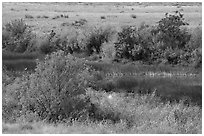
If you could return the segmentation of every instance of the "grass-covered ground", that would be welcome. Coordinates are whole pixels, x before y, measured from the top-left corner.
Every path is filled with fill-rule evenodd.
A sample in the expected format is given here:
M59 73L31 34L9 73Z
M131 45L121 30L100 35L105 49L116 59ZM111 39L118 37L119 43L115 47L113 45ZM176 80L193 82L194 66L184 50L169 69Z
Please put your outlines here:
M182 100L178 103L162 103L154 94L150 95L137 96L128 96L124 97L121 93L112 93L96 92L92 91L90 95L92 95L93 100L92 101L96 104L98 104L98 111L99 115L104 115L107 119L102 120L104 121L94 121L94 122L90 119L85 117L83 121L70 121L52 124L43 122L42 121L36 122L24 122L20 119L15 123L2 123L2 129L3 133L7 134L14 133L26 134L30 133L35 134L87 134L113 134L117 133L122 134L182 134L202 134L202 109L197 106L186 106ZM110 120L108 118L115 118L116 122L114 123Z
M153 134L202 134L202 46L201 3L103 3L2 3L3 8L2 57L3 70L2 75L2 132L6 134L15 133L53 134L94 133Z

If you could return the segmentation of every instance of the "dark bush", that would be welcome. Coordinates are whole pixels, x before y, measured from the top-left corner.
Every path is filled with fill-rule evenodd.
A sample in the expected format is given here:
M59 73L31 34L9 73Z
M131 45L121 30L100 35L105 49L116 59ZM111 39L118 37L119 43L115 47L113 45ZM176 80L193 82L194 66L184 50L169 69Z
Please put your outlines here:
M111 27L107 27L105 28L99 27L101 28L94 28L91 30L88 31L90 32L85 33L85 38L86 36L85 43L85 47L84 47L88 55L90 55L94 53L95 53L99 54L101 51L101 47L104 42L108 42L112 37L115 32Z
M77 27L85 25L88 21L85 19L79 19L81 20L74 21L72 24L72 25Z
M60 18L60 16L56 16L52 18L53 20L56 19Z
M147 60L150 58L152 50L154 49L152 36L151 33L151 27L145 25L138 28L134 26L128 26L123 28L121 32L118 33L118 44L117 42L115 46L116 50L116 56L119 58L124 58L134 60Z
M106 17L105 16L101 16L101 19L106 19Z
M130 16L134 19L138 18L137 17L137 16L133 14Z
M166 48L179 49L183 49L187 43L188 43L190 39L190 35L186 29L182 29L181 27L189 24L184 21L183 13L182 15L180 12L176 11L174 15L173 15L166 13L164 18L161 19L158 23L158 25L156 29L151 32L156 35L157 35L157 41L162 43L165 49Z
M64 15L64 18L69 18L69 16L68 15Z
M49 18L49 16L44 15L40 18Z
M27 15L29 14L25 15L25 18L27 19L31 19L35 18L31 15Z

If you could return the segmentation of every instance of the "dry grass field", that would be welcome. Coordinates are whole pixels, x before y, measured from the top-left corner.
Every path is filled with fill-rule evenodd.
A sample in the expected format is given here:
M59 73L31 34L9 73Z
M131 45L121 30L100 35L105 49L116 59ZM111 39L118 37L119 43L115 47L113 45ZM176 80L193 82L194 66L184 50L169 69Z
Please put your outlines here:
M71 25L75 21L81 19L85 19L88 21L87 24L92 25L111 25L119 28L125 25L138 25L144 22L149 25L153 25L164 16L165 13L171 13L177 10L182 12L185 16L186 21L189 22L189 27L194 27L202 25L202 9L201 5L174 6L170 5L161 4L155 5L147 4L149 3L139 5L138 3L25 3L3 3L2 14L3 25L8 22L14 19L21 18L25 19L27 24L31 25L36 32L46 32L52 29L56 30L63 29L62 23L66 23L67 25ZM68 15L68 18L62 18L52 19L57 16L61 16L62 15ZM34 18L25 18L25 15L29 15ZM137 17L132 19L131 15L135 15ZM41 16L46 16L49 18L44 18ZM102 16L105 19L101 19ZM40 16L42 18L37 18Z

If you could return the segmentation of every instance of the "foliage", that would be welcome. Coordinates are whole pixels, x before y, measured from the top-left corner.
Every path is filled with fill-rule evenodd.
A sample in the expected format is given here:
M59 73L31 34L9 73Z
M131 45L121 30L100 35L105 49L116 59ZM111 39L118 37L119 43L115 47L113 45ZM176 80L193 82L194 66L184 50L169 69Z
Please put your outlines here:
M148 60L151 54L151 51L153 48L152 36L150 32L151 28L149 26L145 25L138 28L134 26L128 26L123 28L121 32L118 33L118 42L115 47L116 49L116 56L119 58L124 58L134 60Z
M85 19L79 19L81 20L77 20L72 23L72 25L77 27L85 25L88 21Z
M104 16L99 17L102 19L106 19L106 17Z
M198 133L201 128L201 120L198 118L201 118L201 109L195 106L185 106L182 100L178 103L172 103L174 104L166 103L162 103L160 99L153 94L145 95L135 95L133 96L129 95L125 96L121 93L116 93L94 92L93 90L89 90L86 94L90 96L92 103L96 106L92 115L95 119L106 120L111 122L115 125L119 124L123 124L123 128L128 132L132 131L132 133L194 133Z
M189 24L184 21L183 14L177 11L176 10L175 14L170 14L166 13L164 18L161 19L158 23L158 25L150 27L143 22L139 27L133 26L127 26L121 29L123 30L118 33L118 40L115 44L116 52L116 57L119 59L135 61L138 61L149 64L165 64L189 66L193 63L195 67L200 67L202 62L201 59L202 55L197 51L201 49L202 37L201 39L202 32L200 28L196 28L191 34L189 29L182 27ZM197 62L195 58L198 58Z
M25 18L29 19L33 19L34 17L31 15L27 14L26 13Z
M53 43L55 48L56 46L57 50L61 50L65 52L66 54L70 53L71 54L77 52L77 53L81 51L81 48L80 48L83 44L83 37L81 33L75 29L71 28L69 28L63 32L59 34L61 35L58 35L52 39L52 45Z
M27 24L21 19L16 19L18 20L14 20L8 23L7 23L3 29L3 33L2 40L3 48L4 48L9 51L20 52L24 52L28 49L27 48L32 44L30 43L33 37L35 37L35 36L32 32Z
M83 95L85 92L84 84L85 86L85 76L81 77L82 72L84 71L86 67L83 61L72 56L71 55L65 56L63 52L61 51L52 54L46 57L44 62L39 62L36 69L36 72L30 76L28 88L26 92L22 94L25 100L21 101L28 111L29 108L36 112L41 119L45 119L49 121L54 121L71 118L79 118L82 114L86 114L87 103Z
M112 37L115 32L111 27L108 27L104 28L100 27L98 28L96 27L91 29L87 32L89 33L85 32L85 38L86 36L85 43L85 47L84 47L86 52L87 52L88 55L90 55L94 53L95 53L99 54L101 51L101 47L104 42L108 42Z
M133 14L130 16L134 19L138 18L137 17L137 16Z
M190 36L187 30L180 27L184 26L189 24L184 21L183 13L182 15L180 12L176 11L174 15L166 13L164 18L161 19L158 23L158 25L156 29L152 31L152 33L157 34L157 40L163 44L164 48L181 49L183 49L190 39Z
M3 105L4 119L7 119L9 116L13 118L14 122L18 118L22 116L28 116L27 113L29 112L34 114L40 118L38 119L54 122L65 119L74 118L72 119L86 118L86 115L88 115L89 102L85 95L85 88L88 83L88 79L91 77L89 73L88 68L85 64L83 59L79 59L74 57L70 54L66 56L63 51L58 51L60 52L53 53L45 58L45 60L38 63L35 73L18 79L13 83L6 86L5 87ZM10 115L14 113L16 115Z

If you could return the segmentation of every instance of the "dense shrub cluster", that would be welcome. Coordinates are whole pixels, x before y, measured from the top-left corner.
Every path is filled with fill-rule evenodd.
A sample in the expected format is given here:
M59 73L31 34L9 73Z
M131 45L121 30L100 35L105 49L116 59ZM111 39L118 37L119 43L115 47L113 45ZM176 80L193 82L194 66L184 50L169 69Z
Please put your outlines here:
M123 28L121 32L118 32L118 40L115 45L116 51L116 56L119 58L127 59L135 61L141 61L151 63L167 63L175 65L177 64L188 65L193 63L191 62L195 62L194 66L201 66L201 45L202 40L201 38L202 32L200 28L195 29L191 34L186 28L182 27L189 24L184 21L183 14L179 13L181 12L176 11L176 13L172 15L167 13L166 12L165 17L158 22L158 25L151 27L143 23L140 27L132 26L128 26ZM199 60L197 62L195 58Z

